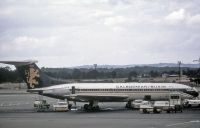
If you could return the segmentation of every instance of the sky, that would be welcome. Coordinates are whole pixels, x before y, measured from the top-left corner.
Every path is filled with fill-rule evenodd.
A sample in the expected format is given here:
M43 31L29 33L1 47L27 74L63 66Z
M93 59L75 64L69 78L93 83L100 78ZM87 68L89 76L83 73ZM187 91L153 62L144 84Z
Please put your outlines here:
M100 65L104 64L117 65L140 64L148 64L164 62L169 63L176 63L181 60L184 63L193 63L192 61L200 56L200 0L0 0L0 60L38 60L39 67L69 67L81 65L96 64Z

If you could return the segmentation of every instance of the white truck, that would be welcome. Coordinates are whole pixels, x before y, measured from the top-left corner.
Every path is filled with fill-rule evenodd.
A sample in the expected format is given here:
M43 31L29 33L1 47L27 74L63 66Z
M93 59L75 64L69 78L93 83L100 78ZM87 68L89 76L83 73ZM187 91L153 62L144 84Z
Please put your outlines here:
M170 101L155 101L153 106L155 107L153 108L161 109L162 111L166 111L167 113L174 112L175 112L175 113L179 111L180 112L182 112L182 106L177 104L171 104Z
M56 105L55 103L53 106L54 111L64 112L69 111L68 104L66 101L58 101Z
M185 100L183 105L184 105L185 108L198 107L200 107L200 100L198 99L194 100L196 99L192 100L186 99L188 100Z
M140 109L140 105L143 104L144 104L148 101L140 100L134 100L132 103L131 101L131 105L132 109Z
M154 113L158 113L162 112L162 109L160 108L154 107L153 103L149 101L143 101L141 105L140 106L140 110L139 108L140 112L144 113L148 113L148 114L153 112Z
M169 101L148 101L145 103L140 105L140 112L145 113L152 113L150 112L157 113L161 113L162 111L166 111L167 113L174 112L175 112L175 113L179 111L180 112L182 112L182 107L181 98L179 93L172 93L174 94L170 94L169 97Z

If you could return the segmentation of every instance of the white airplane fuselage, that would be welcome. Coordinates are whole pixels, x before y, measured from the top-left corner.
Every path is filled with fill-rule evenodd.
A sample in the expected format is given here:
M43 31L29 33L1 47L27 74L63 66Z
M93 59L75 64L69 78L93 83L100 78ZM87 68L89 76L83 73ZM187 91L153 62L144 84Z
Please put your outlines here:
M53 96L57 96L61 99L66 98L69 100L73 101L86 102L93 100L101 102L123 102L137 99L141 99L150 98L150 100L166 100L169 98L169 94L174 93L178 93L181 95L182 99L190 99L194 97L194 95L197 95L195 90L191 87L182 84L170 83L77 83L73 84L65 84L47 87L43 88L43 95L49 96L49 97ZM31 89L32 91L36 89Z

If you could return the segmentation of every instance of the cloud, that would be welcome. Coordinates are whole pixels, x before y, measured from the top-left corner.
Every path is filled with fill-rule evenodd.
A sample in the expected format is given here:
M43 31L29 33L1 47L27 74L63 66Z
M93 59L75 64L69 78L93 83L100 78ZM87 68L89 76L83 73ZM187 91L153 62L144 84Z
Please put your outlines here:
M105 19L104 24L108 26L113 26L122 24L126 22L126 19L122 16L116 16L112 17L109 17Z
M196 14L192 15L192 14L188 12L184 9L181 8L181 9L174 11L167 15L164 19L166 24L175 25L181 25L179 24L187 25L189 27L191 26L192 28L194 24L196 26L200 25L200 14Z
M172 24L182 23L187 19L187 15L184 9L180 9L176 11L174 11L165 17L165 21L166 20Z
M82 1L78 0L53 0L43 1L11 0L13 1L7 0L1 2L0 7L0 59L6 59L11 58L24 59L35 58L43 62L41 62L43 66L60 66L90 64L96 63L99 64L119 64L146 63L165 62L165 58L169 62L176 62L180 57L189 63L195 56L199 56L200 52L196 49L199 47L197 44L199 37L198 33L200 32L200 10L198 6L200 2L196 0L192 1L181 1L177 0L171 1L156 0L158 1L140 0L86 0Z
M200 14L198 14L193 16L189 19L188 24L191 25L200 25Z
M56 43L55 41L57 37L51 37L39 39L34 37L22 36L15 38L13 42L14 45L20 47L22 48L20 49L31 48L36 49L41 47L46 48L48 48L55 47ZM46 43L47 42L49 43Z
M94 12L90 15L98 18L99 18L111 16L115 15L114 14L112 11L98 10L94 10Z
M52 55L51 52L55 46L55 41L57 37L41 38L32 37L24 36L19 36L10 41L5 44L0 44L0 49L2 52L1 56L0 57L9 56L23 56L27 57L36 56L40 56L47 55L45 56Z

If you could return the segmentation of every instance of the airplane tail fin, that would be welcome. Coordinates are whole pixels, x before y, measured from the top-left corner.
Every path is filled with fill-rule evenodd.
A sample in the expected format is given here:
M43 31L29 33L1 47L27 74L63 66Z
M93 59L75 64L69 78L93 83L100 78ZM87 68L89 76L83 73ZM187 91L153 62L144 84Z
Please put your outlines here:
M40 70L38 66L36 65L37 61L0 61L0 63L9 64L14 65L18 71L20 76L21 76L26 83L28 87L28 89L31 89L45 87L57 84L63 84L63 82L59 81L48 76Z

